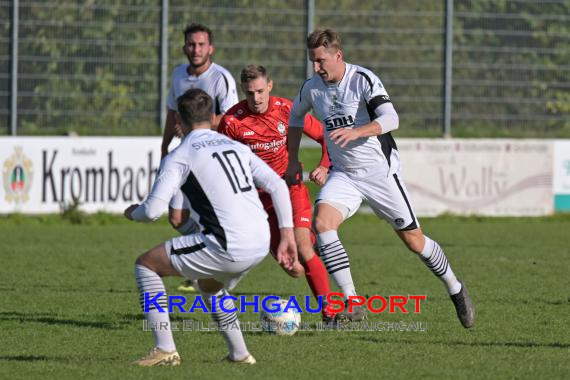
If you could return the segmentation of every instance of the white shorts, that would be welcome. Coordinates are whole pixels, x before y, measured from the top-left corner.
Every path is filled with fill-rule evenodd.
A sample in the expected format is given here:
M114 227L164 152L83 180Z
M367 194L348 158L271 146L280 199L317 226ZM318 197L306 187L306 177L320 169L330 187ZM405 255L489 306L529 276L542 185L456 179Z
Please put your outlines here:
M379 217L385 220L397 230L412 230L419 227L419 223L415 216L405 185L399 175L399 171L391 173L380 173L367 176L360 176L356 177L346 173L332 170L326 182L317 197L316 203L327 203L340 211L345 220L356 212L364 199L375 213Z
M195 280L212 278L224 284L225 288L232 290L241 279L246 274L255 266L262 262L268 253L267 251L258 253L252 252L252 257L246 260L234 261L229 254L210 242L208 238L201 233L198 233L177 237L165 242L165 249L172 265L181 275L188 279Z

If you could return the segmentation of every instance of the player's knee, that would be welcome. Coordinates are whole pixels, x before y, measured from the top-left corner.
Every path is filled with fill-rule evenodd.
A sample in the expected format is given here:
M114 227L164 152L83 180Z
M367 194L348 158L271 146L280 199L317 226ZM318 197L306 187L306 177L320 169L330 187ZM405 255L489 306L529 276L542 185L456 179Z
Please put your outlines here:
M175 229L177 229L181 227L183 223L180 217L175 216L173 215L169 215L169 222L171 226Z
M147 253L140 255L135 261L135 265L141 265L146 267L150 269L150 264L148 259L146 258L148 257Z
M223 283L218 282L217 280L213 279L209 278L211 279L201 279L197 280L199 289L201 292L214 294L221 290L224 286Z
M313 228L317 233L322 233L327 231L334 230L336 229L336 225L328 218L321 216L314 217Z
M169 213L169 221L171 225L174 229L178 229L184 225L186 221L185 219L186 219L182 213L178 212L171 212L173 213Z

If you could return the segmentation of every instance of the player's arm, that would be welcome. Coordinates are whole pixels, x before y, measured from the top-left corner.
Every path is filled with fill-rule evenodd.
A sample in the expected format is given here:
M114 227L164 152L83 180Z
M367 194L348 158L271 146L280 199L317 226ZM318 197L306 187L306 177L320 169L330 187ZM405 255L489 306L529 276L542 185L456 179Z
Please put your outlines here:
M161 146L161 159L165 157L168 153L168 148L173 139L176 134L176 109L177 111L176 97L174 93L174 88L172 85L167 96L167 114L164 128L162 141ZM173 75L172 81L175 80Z
M314 117L307 113L304 120L304 126L303 130L304 134L321 145L322 154L321 159L317 167L312 170L309 175L309 179L319 185L322 186L326 180L330 166L330 162L325 140L324 137L324 132L323 125Z
M151 192L142 204L134 204L128 207L124 212L125 217L131 220L142 222L152 222L159 218L164 212L168 210L168 205L169 201L180 186L182 181L183 172L173 160L169 160L170 156L166 159L154 182Z
M284 178L289 185L299 183L302 179L302 168L299 161L299 149L303 131L304 123L304 119L311 106L309 102L309 98L308 93L304 93L303 90L305 86L301 88L300 94L295 99L292 106L289 118L289 124L287 140L288 148L288 156L289 160L287 169L285 173Z
M214 120L214 125L217 129L225 113L239 101L238 98L235 81L231 75L227 75L223 74L223 78L218 83L216 89L216 97L215 101L217 102L218 106L216 110L216 114Z
M279 245L276 253L278 262L282 266L287 270L292 270L296 265L298 261L297 250L294 234L293 225L292 209L289 191L284 181L277 175L273 169L252 152L250 164L255 185L257 188L261 188L270 194L277 218L281 237Z
M350 142L360 138L378 136L389 132L398 128L399 124L399 118L397 113L391 102L376 105L375 112L376 118L370 122L357 128L348 129L344 128L338 129L330 133L331 141L344 147Z
M374 110L375 118L368 123L357 128L347 129L338 129L330 133L331 141L344 147L351 141L361 138L377 136L396 130L399 126L399 117L385 89L377 76L369 72L369 81L361 77L361 87L360 92L366 103L368 108Z
M165 157L168 153L168 148L171 142L176 135L176 131L175 127L176 123L175 117L176 111L168 109L162 138L161 149L161 159Z

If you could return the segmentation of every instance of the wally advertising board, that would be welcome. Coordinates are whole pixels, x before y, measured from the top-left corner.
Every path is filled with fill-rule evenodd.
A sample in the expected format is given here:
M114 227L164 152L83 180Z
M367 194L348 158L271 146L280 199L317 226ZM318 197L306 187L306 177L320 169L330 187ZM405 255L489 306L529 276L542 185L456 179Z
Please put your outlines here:
M79 203L80 209L89 212L101 211L114 212L122 212L129 204L141 202L148 193L158 169L160 161L160 138L154 137L102 138L46 137L0 138L0 163L2 163L2 185L0 189L0 213L46 213L59 212L62 208L74 203Z
M570 141L555 141L554 146L554 176L553 180L554 202L555 211L570 212Z
M568 210L570 206L570 142L549 140L425 139L397 139L402 162L401 171L417 214L421 216L433 216L445 213L464 215L516 216L534 216L551 214L554 210ZM103 211L120 213L132 203L140 203L148 193L158 169L160 137L1 137L0 142L0 162L2 166L2 184L0 188L0 213L54 213L75 202L79 203L81 210L89 212Z
M553 150L553 142L546 140L459 139L448 140L406 139L397 141L402 161L401 171L418 215L433 216L445 213L464 215L510 216L530 216L547 215L553 212L552 172Z

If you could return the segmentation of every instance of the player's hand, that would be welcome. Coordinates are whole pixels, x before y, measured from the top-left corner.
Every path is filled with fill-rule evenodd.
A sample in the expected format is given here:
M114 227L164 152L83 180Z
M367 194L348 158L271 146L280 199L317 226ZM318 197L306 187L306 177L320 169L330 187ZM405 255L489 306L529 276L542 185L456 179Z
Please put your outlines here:
M131 215L133 211L137 208L138 208L139 204L132 204L124 210L124 215L127 219L132 220L133 220Z
M338 145L343 148L349 143L361 137L359 129L351 128L339 128L329 133L329 136L332 142Z
M329 169L325 167L321 166L319 166L310 172L309 179L318 185L321 186L325 183L327 178Z
M299 161L294 161L290 160L286 171L283 177L288 186L294 185L302 182L302 166Z
M277 250L277 260L279 264L287 271L291 271L298 263L298 257L297 248L294 235L293 228L281 228L280 231L281 238Z

